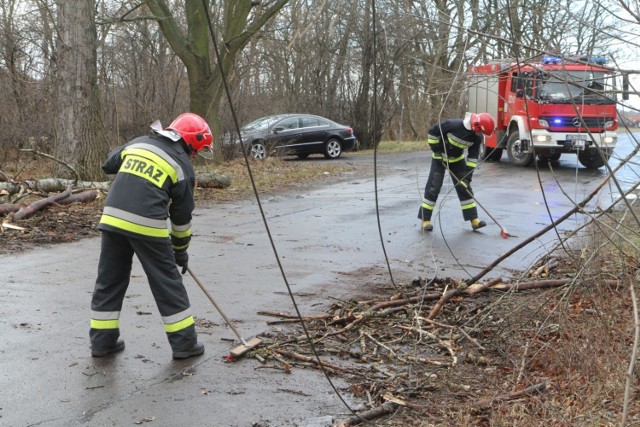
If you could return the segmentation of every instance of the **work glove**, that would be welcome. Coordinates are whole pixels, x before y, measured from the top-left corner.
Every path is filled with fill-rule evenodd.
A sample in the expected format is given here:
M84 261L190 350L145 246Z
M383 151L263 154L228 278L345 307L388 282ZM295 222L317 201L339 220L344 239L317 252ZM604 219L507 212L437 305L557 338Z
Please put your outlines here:
M182 267L182 271L181 274L185 274L187 271L189 257L187 252L188 251L185 250L181 251L175 251L174 254L176 264L180 267Z

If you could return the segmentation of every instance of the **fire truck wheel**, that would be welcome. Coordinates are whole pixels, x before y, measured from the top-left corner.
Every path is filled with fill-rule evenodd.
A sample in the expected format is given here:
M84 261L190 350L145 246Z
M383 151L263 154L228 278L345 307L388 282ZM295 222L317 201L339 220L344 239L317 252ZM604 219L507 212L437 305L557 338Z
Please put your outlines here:
M605 157L604 160L597 149L592 148L578 152L578 158L579 162L584 166L589 169L597 169L603 166L609 158L610 154L606 152L602 152Z
M533 163L534 156L529 152L525 152L523 149L522 142L519 136L519 132L514 130L509 136L507 143L507 152L509 160L511 163L517 166L528 166Z

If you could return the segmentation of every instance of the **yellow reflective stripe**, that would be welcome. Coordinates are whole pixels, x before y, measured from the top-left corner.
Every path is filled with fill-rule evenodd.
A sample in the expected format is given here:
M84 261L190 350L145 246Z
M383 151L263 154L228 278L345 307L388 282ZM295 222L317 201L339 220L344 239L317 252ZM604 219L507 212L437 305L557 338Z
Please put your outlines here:
M475 202L470 202L472 203L465 204L461 206L463 210L465 209L469 209L477 207Z
M119 320L103 320L91 319L91 328L94 329L118 329L119 327Z
M184 172L178 162L174 159L166 152L162 149L152 144L144 143L136 143L131 145L126 148L127 150L138 149L153 153L159 156L163 159L176 171L177 177L177 181L181 181L185 179Z
M433 154L432 157L434 159L441 160L444 158L440 155Z
M185 231L180 231L173 229L172 228L171 235L180 238L188 237L191 236L191 231L190 229Z
M178 181L178 175L176 169L164 159L160 156L146 149L132 148L131 147L123 150L122 155L123 159L129 155L134 155L142 157L150 160L161 168L163 172L167 174L171 179L174 184Z
M190 244L186 244L186 245L179 246L173 245L172 248L175 251L188 249L189 245Z
M119 172L124 173L128 173L142 178L147 180L158 187L162 187L168 176L170 171L165 170L161 166L150 160L144 157L131 154L127 154L124 159L120 167Z
M465 140L454 135L448 134L448 142L455 146L464 149L469 147L474 144L473 143Z
M475 169L477 167L477 163L467 160L466 164L467 166Z
M113 226L117 228L138 234L153 237L169 237L169 231L165 228L155 228L141 225L122 219L103 214L99 223Z
M165 331L169 333L178 331L186 328L194 324L194 320L192 316L188 316L188 317L180 321L174 323L166 324L165 325Z
M463 149L466 149L467 147L467 146L458 142L451 138L449 138L449 143L456 147Z
M448 159L448 163L454 163L464 159L465 157L464 152L461 156L454 158L450 158Z
M432 211L434 210L434 206L428 204L424 202L421 205L422 208L427 209Z
M429 145L430 143L431 145L435 144L437 144L441 141L439 139L435 138L431 138L429 137L427 141Z

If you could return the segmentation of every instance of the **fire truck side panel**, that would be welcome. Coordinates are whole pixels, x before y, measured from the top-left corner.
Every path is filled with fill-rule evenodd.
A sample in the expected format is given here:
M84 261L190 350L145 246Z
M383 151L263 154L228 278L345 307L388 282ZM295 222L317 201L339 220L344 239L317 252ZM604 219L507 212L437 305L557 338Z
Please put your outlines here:
M500 84L504 84L499 77L495 70L490 66L486 66L474 74L470 74L470 83L468 95L469 96L468 107L468 111L472 113L481 113L486 112L491 114L496 120L499 126L498 110L502 110L504 101L499 95L500 91ZM497 147L497 138L495 134L484 139L485 146L492 148Z

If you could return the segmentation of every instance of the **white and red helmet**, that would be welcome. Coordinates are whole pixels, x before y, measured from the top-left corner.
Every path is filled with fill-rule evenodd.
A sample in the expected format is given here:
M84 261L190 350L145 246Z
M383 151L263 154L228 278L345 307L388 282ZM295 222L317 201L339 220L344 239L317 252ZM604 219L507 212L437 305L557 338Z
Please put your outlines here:
M204 149L211 151L211 146L213 139L211 131L206 121L198 115L193 113L184 113L177 117L165 130L173 131L179 134L191 150L193 155Z
M485 135L489 136L492 135L495 129L495 122L492 116L488 113L481 113L477 114L474 113L470 114L469 123L470 129L474 132L481 132Z

